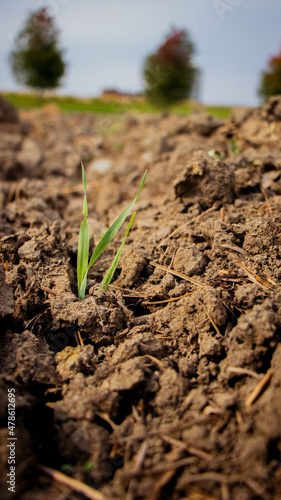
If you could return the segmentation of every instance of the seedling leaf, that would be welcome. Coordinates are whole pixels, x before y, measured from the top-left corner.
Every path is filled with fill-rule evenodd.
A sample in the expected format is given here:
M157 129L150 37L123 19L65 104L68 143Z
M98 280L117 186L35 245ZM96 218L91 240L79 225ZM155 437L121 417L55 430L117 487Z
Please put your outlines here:
M127 237L133 222L136 215L136 212L134 212L131 217L130 221L126 229L126 232L122 243L114 259L112 264L108 270L101 284L100 288L104 290L106 290L112 279L117 266Z
M146 171L143 177L142 182L137 195L135 198L127 207L104 234L99 242L92 255L89 263L88 270L89 270L95 261L101 254L108 245L112 240L125 221L129 214L133 206L137 200L143 188L145 181L147 172Z
M79 234L78 248L77 265L77 272L78 290L79 291L86 272L87 272L89 251L89 229L87 220L88 210L87 206L86 187L86 180L85 171L82 163L82 175L84 190L84 199L83 206L84 220L81 224ZM78 296L80 295L78 291Z
M86 179L85 170L82 162L81 161L82 169L82 176L84 192L83 208L83 212L85 217L85 219L88 215L87 199L86 192Z
M85 219L81 224L80 228L79 237L78 247L77 266L77 271L78 291L82 284L85 275L87 271L88 264L89 246L89 229L87 220Z
M85 266L85 259L82 264L82 256L81 258L81 263L78 256L78 268L81 264L81 268L78 272L78 296L80 300L84 300L87 280L87 276L90 269L94 263L112 240L125 221L138 198L143 188L146 178L147 170L144 175L138 192L135 198L102 236L93 253L90 260L89 264ZM84 190L84 195L83 212L85 208L84 216L87 212L87 199L85 202L86 184L86 179L84 170L82 165L82 171ZM83 250L83 257L85 258L84 248L86 247L86 231L84 228L82 231L81 240L85 237L85 243L83 239L81 246ZM79 236L79 242L80 244L80 235ZM85 217L84 223L86 220L86 215ZM81 227L80 229L80 233L81 235ZM85 235L84 235L83 231L85 231ZM89 234L87 230L88 238ZM118 260L116 264L117 266ZM79 244L78 248L79 251Z
M217 150L212 149L214 150L208 150L208 155L216 159L223 160L224 158L224 154L221 152Z

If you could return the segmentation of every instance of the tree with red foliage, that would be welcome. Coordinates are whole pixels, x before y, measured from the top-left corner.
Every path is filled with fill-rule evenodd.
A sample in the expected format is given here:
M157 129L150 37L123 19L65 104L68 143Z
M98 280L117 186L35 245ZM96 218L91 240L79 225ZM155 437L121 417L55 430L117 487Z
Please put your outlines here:
M191 60L194 51L194 47L186 30L177 30L173 29L168 35L163 43L156 52L148 56L145 62L144 71L145 93L149 101L154 104L163 107L188 97L192 89L194 71Z
M268 64L268 67L266 71L262 73L261 84L259 90L259 95L263 98L261 99L267 100L271 96L281 94L281 52L280 54L271 58Z
M58 87L61 79L65 71L65 65L62 51L58 46L58 32L54 26L53 19L48 13L46 7L32 13L27 19L23 28L18 35L15 41L15 47L10 56L10 61L12 69L17 81L31 87L42 90L47 89L52 89Z

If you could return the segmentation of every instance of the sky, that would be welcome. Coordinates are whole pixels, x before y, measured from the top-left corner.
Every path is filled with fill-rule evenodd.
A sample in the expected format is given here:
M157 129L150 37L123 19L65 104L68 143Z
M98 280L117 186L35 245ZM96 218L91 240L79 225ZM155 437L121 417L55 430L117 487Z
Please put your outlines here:
M0 90L10 91L23 90L15 82L9 66L8 55L12 48L15 37L22 27L28 14L44 6L48 7L60 32L60 44L64 51L68 67L59 92L63 94L90 97L99 95L103 89L113 88L126 92L141 92L143 88L142 69L146 57L158 48L172 27L188 30L196 49L194 62L201 70L200 100L205 104L216 105L256 106L260 102L257 94L261 73L266 67L270 57L281 51L281 0L18 0L0 0Z

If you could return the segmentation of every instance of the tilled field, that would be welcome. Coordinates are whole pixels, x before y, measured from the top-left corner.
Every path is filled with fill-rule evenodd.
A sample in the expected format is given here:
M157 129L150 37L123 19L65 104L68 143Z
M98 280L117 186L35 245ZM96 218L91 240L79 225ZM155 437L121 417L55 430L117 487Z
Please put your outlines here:
M234 109L231 119L225 122L197 113L185 117L170 115L128 115L119 120L84 114L66 115L51 107L21 113L20 120L8 108L0 116L0 231L1 421L1 498L29 500L71 500L82 498L105 500L277 500L281 498L281 198L281 97L276 97L260 109ZM96 291L123 238L122 230L90 271L85 301L77 300L76 265L79 226L82 220L83 187L81 183L81 159L85 164L88 186L89 222L93 249L102 233L136 195L144 170L148 171L146 184L135 207L137 214L110 288L103 294ZM7 475L10 471L7 421L8 391L15 390L16 458L16 494L8 490ZM62 484L58 471L63 472L67 484Z

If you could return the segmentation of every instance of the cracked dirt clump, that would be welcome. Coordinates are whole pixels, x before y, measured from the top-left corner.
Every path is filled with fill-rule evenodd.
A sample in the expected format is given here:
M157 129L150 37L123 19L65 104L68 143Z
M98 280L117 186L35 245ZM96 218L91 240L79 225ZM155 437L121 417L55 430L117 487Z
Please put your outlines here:
M20 113L20 122L0 123L0 186L0 417L0 498L13 500L7 491L7 390L15 389L16 411L18 498L25 500L76 500L78 492L58 483L33 466L38 462L92 487L107 500L192 500L276 500L281 498L281 288L280 218L281 200L280 122L281 97L276 96L260 109L235 109L230 119L223 122L199 113L187 117L165 114L100 117L89 114L63 114L54 106ZM77 299L76 267L79 230L82 218L83 188L81 181L81 159L86 168L91 252L104 231L136 195L144 170L148 170L146 184L135 206L137 214L109 289L101 294L98 287L123 241L123 229L89 271L85 301ZM223 161L207 155L211 149L220 151Z
M191 158L179 176L174 182L174 188L176 196L180 198L186 205L189 201L202 203L207 207L212 206L214 202L222 201L225 203L231 203L234 195L234 173L228 165L222 161L211 158L209 155L202 151L198 151Z

